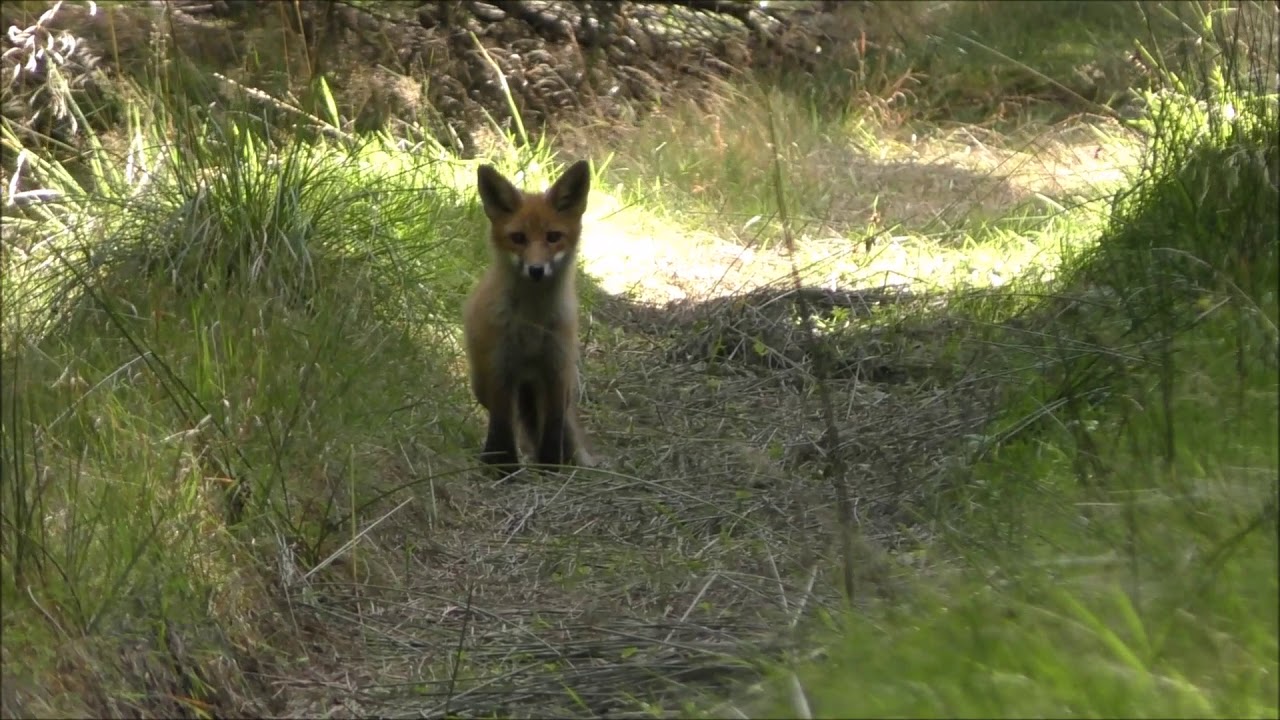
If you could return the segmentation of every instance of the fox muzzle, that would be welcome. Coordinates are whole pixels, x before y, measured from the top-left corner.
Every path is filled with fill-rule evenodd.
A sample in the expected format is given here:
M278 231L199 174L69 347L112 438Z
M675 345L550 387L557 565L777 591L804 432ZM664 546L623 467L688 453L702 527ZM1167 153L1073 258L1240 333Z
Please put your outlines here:
M554 255L548 262L536 263L525 262L522 258L516 255L511 256L512 262L522 275L534 281L539 281L553 277L559 267L565 260L566 252L562 250Z

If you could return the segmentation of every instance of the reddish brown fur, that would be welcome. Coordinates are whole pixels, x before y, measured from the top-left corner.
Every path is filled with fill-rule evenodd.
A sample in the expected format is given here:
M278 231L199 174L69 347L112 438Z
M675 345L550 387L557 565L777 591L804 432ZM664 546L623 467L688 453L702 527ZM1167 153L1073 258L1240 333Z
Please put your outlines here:
M589 166L582 160L572 166L544 193L523 193L490 166L482 166L478 173L478 191L491 225L490 236L493 262L467 299L463 309L466 346L473 392L490 416L482 459L508 473L518 462L516 451L517 423L540 465L591 464L583 445L575 410L578 381L577 304L575 277L576 252L590 183Z

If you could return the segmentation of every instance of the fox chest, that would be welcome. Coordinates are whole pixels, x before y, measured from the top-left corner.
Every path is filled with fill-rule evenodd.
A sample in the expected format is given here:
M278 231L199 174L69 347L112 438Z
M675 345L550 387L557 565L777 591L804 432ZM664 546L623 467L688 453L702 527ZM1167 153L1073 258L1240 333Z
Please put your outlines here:
M567 360L567 329L557 316L527 317L518 312L507 315L502 324L503 341L497 358L505 373L522 376L553 372L563 367Z

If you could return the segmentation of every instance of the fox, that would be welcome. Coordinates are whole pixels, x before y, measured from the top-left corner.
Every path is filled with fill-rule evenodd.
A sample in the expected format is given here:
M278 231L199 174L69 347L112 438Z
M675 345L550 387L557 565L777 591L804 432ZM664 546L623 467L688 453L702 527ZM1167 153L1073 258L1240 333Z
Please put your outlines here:
M481 165L477 172L477 191L490 228L491 263L463 303L464 338L472 392L489 417L481 461L495 468L499 476L506 476L518 469L517 428L536 464L545 466L592 465L577 418L578 362L578 300L576 290L576 259L591 182L589 161L579 159L542 193L521 191L491 165Z

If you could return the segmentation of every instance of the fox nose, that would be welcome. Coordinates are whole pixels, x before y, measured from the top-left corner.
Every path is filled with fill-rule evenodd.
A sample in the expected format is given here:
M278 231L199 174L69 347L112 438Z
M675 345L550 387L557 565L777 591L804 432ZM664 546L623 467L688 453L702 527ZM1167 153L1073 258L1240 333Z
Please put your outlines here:
M546 269L544 265L529 265L527 268L527 273L530 278L535 281L540 280L546 275Z

